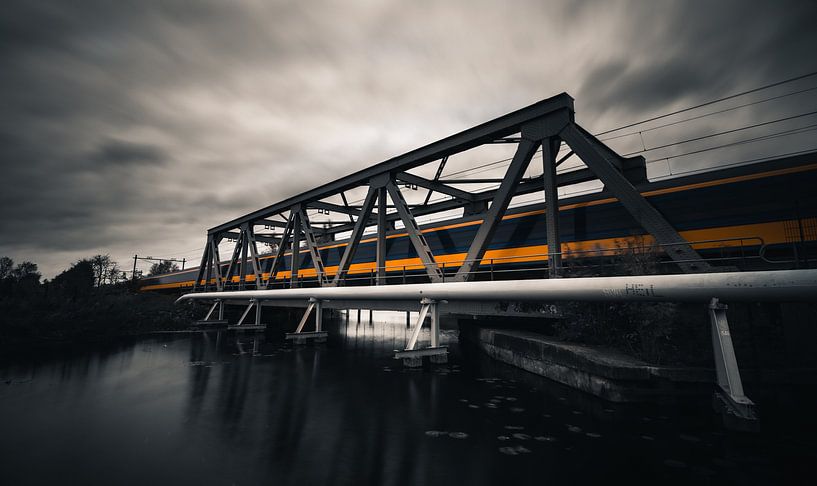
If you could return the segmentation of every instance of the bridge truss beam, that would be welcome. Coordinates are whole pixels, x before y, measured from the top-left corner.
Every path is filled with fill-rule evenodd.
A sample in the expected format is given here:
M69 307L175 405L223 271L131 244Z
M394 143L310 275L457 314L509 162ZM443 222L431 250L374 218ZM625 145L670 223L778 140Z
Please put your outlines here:
M251 272L257 289L267 288L272 281L278 280L283 259L288 252L291 288L300 286L301 252L309 254L320 286L343 285L364 233L375 227L377 247L371 282L384 285L386 278L386 246L388 234L407 234L430 282L440 282L447 279L415 218L451 210L462 210L465 218L481 220L476 235L453 277L457 281L472 281L500 223L514 197L538 192L544 195L548 251L548 276L553 278L561 275L561 241L559 231L558 188L598 179L658 244L673 249L667 253L686 272L708 271L709 267L655 208L636 190L636 185L646 182L645 160L641 157L623 158L575 123L572 97L563 93L412 151L210 229L196 283L196 290L207 289L214 276L217 290L245 289ZM497 188L474 192L459 188L478 179L446 180L442 174L449 157L476 147L495 143L517 144L516 152ZM333 276L327 272L319 247L320 243L337 240L341 233L348 233L344 250ZM408 204L400 187L404 183L414 189L421 187L429 191L421 204ZM236 242L225 273L218 256L218 244L225 237ZM539 147L543 154L543 172L539 177L523 178L524 174ZM310 221L307 209L316 209L321 213L338 212L350 221ZM557 167L573 155L580 157L587 168L557 173ZM275 254L266 270L256 248L259 241L274 247ZM350 205L346 197L346 191L367 186L366 196L361 206ZM413 174L411 170L431 163L438 164L433 180ZM571 151L557 161L557 154L562 143L566 143ZM283 233L255 233L255 227L261 225ZM431 193L441 194L451 198L431 203ZM393 229L398 220L405 228ZM343 203L332 202L330 198L339 198Z

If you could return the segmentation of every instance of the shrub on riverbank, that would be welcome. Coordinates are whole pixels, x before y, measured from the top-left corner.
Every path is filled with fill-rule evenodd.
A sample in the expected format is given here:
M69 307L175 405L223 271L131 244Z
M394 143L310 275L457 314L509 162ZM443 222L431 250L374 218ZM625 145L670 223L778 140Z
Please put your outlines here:
M103 339L160 330L185 329L193 317L193 305L174 306L175 296L137 292L131 281L99 286L91 260L81 260L49 282L40 283L36 265L25 274L15 275L10 272L0 280L0 344L9 344L32 341L64 341L96 339Z

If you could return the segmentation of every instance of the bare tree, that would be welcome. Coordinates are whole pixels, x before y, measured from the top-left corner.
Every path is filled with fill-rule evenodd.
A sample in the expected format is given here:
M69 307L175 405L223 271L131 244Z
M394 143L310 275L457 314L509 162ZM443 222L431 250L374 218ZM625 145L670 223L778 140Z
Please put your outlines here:
M121 272L116 261L111 260L110 255L94 255L90 260L94 273L95 286L99 287L105 284L112 284L117 282L121 276Z

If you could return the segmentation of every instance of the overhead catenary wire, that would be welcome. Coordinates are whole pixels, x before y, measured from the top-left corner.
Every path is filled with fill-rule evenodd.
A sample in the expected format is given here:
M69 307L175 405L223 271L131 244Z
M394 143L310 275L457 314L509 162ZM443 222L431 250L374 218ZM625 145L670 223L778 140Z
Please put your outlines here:
M696 120L755 105L815 90L817 90L817 86L812 87L759 100L703 114L644 129L610 137L601 138L600 141L608 141L641 134L659 129L677 125L687 122Z
M817 75L817 71L813 71L799 76L797 76L759 87L737 93L681 109L668 113L656 116L615 128L606 130L595 134L595 136L599 136L639 125L696 109L743 96L749 94L785 84Z
M755 128L800 118L817 114L817 110L800 114L768 121L728 130L683 140L671 143L648 148L643 150L624 154L622 155L626 157L642 153L661 149L697 141Z

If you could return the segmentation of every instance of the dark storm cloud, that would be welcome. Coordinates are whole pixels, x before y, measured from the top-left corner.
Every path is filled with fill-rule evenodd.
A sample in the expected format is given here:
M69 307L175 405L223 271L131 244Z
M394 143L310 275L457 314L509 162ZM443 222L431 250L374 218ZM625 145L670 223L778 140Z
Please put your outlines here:
M702 101L738 91L740 87L761 85L770 80L775 81L790 75L804 74L817 68L813 54L817 41L813 20L817 15L817 3L793 0L776 2L654 2L641 9L628 9L633 19L632 29L622 34L627 50L589 70L579 90L584 103L590 106L613 106L635 113L658 109L680 101L693 100ZM633 8L639 3L631 2Z
M91 156L92 160L101 164L105 164L126 165L130 166L143 164L152 165L160 164L166 161L167 157L161 149L150 145L126 142L117 140L110 140L103 143Z
M814 2L540 2L514 2L366 1L357 2L153 1L5 1L0 19L0 161L3 185L0 195L0 253L39 262L49 276L80 257L101 251L123 261L135 252L194 258L206 228L462 129L562 91L575 95L580 122L589 128L606 128L679 106L814 70Z

